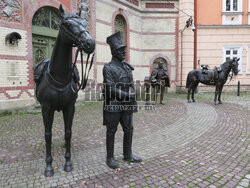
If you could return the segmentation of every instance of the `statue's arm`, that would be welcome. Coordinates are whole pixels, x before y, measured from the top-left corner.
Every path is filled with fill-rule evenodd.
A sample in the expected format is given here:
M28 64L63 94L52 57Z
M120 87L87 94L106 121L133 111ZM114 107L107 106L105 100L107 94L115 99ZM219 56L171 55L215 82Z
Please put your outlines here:
M157 70L154 69L151 74L151 80L152 82L156 82L158 80L156 78L157 74Z
M168 78L168 74L167 70L164 70L164 78Z
M115 98L119 101L123 101L130 96L129 95L127 92L125 92L118 88L116 88L116 85L113 79L113 75L111 70L110 67L106 66L104 66L103 70L103 74L104 82L103 80L104 85L104 89L107 91L105 92L108 96L106 97L112 98L110 97Z

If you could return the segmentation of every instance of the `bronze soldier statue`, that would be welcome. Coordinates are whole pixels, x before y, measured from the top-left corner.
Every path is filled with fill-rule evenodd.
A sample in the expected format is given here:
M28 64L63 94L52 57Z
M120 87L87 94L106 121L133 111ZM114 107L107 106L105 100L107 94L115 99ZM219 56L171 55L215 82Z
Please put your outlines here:
M164 104L163 102L165 87L170 87L170 84L167 70L163 68L163 63L161 60L158 64L158 68L157 68L152 71L151 78L152 85L155 89L155 105L157 102L157 100L159 92L160 90L160 104Z
M124 160L126 161L138 163L142 161L142 159L137 157L132 154L132 149L133 121L133 113L137 111L137 104L135 98L135 88L134 88L132 72L134 69L129 63L124 62L126 53L125 50L126 46L122 43L120 32L117 32L107 38L107 42L110 46L111 51L112 55L112 59L109 63L104 66L103 71L104 100L103 113L103 124L106 125L106 142L107 158L106 163L109 167L114 169L118 168L118 165L114 158L114 144L115 134L117 130L118 125L120 122L124 133L123 142L123 150Z

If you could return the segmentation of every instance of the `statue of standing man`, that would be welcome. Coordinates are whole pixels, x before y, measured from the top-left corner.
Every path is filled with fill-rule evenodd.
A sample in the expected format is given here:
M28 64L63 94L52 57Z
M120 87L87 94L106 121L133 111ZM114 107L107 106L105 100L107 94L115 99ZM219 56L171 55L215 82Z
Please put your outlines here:
M109 63L104 66L103 71L104 100L103 113L103 123L106 127L106 144L107 156L106 163L110 168L114 169L118 168L118 165L114 158L114 143L115 135L119 122L121 125L124 133L123 140L123 150L124 160L126 161L138 163L142 161L142 159L133 155L132 152L133 121L133 113L137 111L137 104L135 98L135 90L133 82L133 77L132 72L134 69L129 63L124 62L126 55L126 46L122 43L120 32L117 32L107 38L107 42L110 46L111 51L112 55L112 59Z
M157 68L152 71L151 77L151 81L153 88L154 86L155 92L155 105L157 102L157 100L159 92L160 92L160 104L164 104L163 101L165 89L165 87L170 87L170 83L167 70L163 68L163 63L161 60L158 64L158 68Z

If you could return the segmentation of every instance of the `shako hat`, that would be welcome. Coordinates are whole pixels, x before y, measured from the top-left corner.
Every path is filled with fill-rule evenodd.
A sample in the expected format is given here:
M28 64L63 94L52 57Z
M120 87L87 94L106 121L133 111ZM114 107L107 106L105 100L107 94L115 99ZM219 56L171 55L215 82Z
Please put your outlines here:
M108 37L107 38L106 42L110 45L111 48L118 49L124 47L126 47L126 45L124 45L121 38L121 33L119 32L121 31L117 32Z

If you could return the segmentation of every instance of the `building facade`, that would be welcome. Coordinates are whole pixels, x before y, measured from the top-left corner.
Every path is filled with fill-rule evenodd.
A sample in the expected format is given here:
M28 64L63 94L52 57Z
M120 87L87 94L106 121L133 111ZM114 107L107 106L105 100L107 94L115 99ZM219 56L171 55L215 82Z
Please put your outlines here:
M182 73L179 77L180 81L180 86L185 86L186 78L189 71L195 68L200 68L200 64L208 64L211 69L215 66L219 66L228 59L236 58L240 58L239 65L240 72L236 78L229 83L226 83L224 90L232 91L237 89L236 86L239 80L242 86L242 91L250 91L250 23L250 18L249 14L250 10L250 0L212 0L208 1L200 0L182 0L180 3L180 9L185 10L194 18L194 22L196 27L194 33L190 29L183 32L181 45L181 35L178 36L180 37L179 44L179 63ZM181 16L180 21L181 23Z
M179 12L174 7L178 7L179 1L175 0L168 2L164 1L130 0L47 0L40 1L36 0L2 0L0 3L0 100L0 110L9 109L28 106L36 103L34 95L33 66L44 58L50 57L60 24L60 17L58 13L58 8L61 3L66 12L76 13L82 4L87 2L89 7L89 12L90 32L92 36L96 41L96 47L94 64L89 77L95 84L102 83L102 67L111 60L111 53L109 47L106 43L106 37L117 31L122 31L123 39L127 46L127 61L135 67L134 75L134 79L143 81L145 76L149 76L153 68L161 58L164 61L169 73L173 91L178 81L178 44ZM79 92L80 98L83 97L83 92ZM80 65L80 59L77 64Z
M235 85L238 80L244 85L250 84L250 24L249 10L250 0L222 0L218 1L214 0L205 2L201 0L197 0L197 60L200 60L200 63L205 64L209 64L211 68L216 65L220 62L224 62L228 59L236 58L240 58L239 65L240 72L236 80L231 83Z
M100 85L102 81L102 67L111 60L111 51L105 39L116 31L121 31L124 42L127 46L127 55L126 60L135 67L134 79L142 83L145 77L150 75L159 60L163 60L170 76L171 87L169 91L175 92L180 90L184 91L188 72L195 68L200 68L200 64L207 64L212 68L221 64L229 58L240 57L240 72L236 80L231 81L229 85L236 86L238 79L244 87L249 89L250 81L250 19L249 14L250 0L214 0L208 1L194 0L71 0L1 0L0 5L0 110L23 107L36 104L36 100L34 95L33 66L44 58L50 57L60 25L60 17L58 13L58 8L61 3L66 12L76 13L82 7L88 10L89 32L96 42L96 47L94 63L89 78L92 84L84 91L91 91L90 86ZM191 15L194 22L195 28L185 26ZM83 98L86 94L80 90L79 99ZM77 65L80 69L80 58Z

